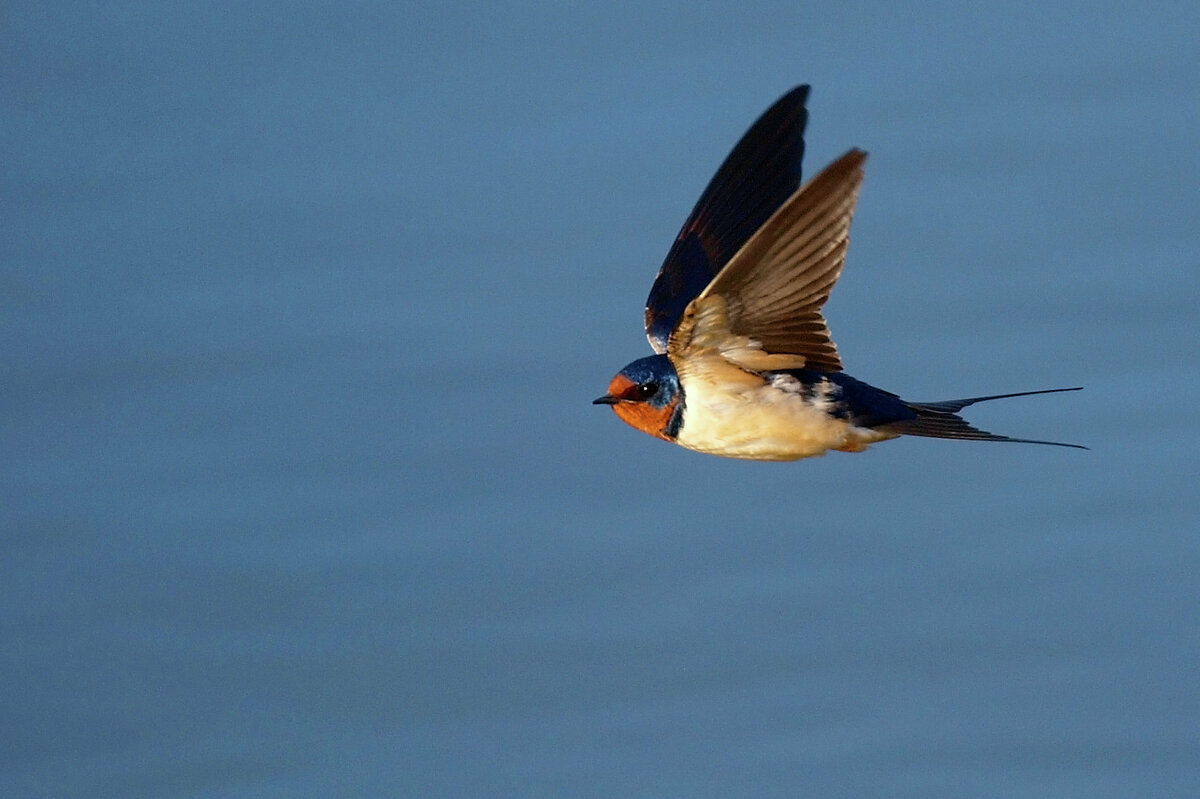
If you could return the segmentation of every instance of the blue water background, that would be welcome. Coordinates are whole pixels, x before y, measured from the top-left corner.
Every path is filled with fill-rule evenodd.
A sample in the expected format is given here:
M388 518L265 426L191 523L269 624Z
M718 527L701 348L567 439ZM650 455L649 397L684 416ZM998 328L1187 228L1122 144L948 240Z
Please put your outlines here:
M1200 4L804 4L626 4L9 3L0 15L0 791L12 797L645 797L1200 797L1200 88ZM730 145L773 99L797 82L811 82L808 174L854 145L872 152L846 271L826 311L850 374L918 401L1080 384L1086 391L972 407L969 418L1002 434L1086 443L1092 451L910 439L794 464L743 463L696 455L636 433L590 402L624 363L647 353L640 304L677 228Z

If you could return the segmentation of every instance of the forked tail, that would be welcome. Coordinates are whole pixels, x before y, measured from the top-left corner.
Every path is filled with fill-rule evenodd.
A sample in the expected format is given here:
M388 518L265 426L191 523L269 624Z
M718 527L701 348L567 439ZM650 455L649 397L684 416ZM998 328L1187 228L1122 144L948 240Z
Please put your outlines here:
M903 420L882 425L877 429L907 435L951 439L1016 442L1088 449L1081 445L1058 442L1015 438L994 434L975 428L956 413L962 409L975 403L1006 398L1080 390L1082 387L1021 392L928 403L905 402L906 406L917 414L915 418Z

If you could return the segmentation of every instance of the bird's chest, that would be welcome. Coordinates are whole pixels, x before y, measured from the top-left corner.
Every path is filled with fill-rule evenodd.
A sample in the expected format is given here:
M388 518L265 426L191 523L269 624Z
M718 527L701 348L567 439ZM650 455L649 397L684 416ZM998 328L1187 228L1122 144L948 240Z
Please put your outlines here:
M829 400L818 393L786 390L770 383L751 384L746 381L736 385L695 378L683 383L686 407L677 442L690 449L729 457L760 460L793 460L822 454L830 449L846 446L854 436L854 429L848 420L831 415Z

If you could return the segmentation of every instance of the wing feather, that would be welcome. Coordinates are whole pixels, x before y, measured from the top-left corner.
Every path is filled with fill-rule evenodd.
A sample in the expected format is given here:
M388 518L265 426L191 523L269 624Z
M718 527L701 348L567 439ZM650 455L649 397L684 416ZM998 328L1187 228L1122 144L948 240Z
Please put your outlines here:
M666 353L669 337L688 305L703 290L754 233L789 199L800 185L808 86L798 86L781 97L750 127L723 162L684 223L655 280L647 300L644 317L647 336L655 352Z
M734 362L753 349L759 352L748 360L756 362L787 363L825 371L841 371L841 361L821 310L841 273L848 245L850 224L863 177L864 151L851 150L794 193L747 241L685 311L670 338L668 350L672 356L684 357L693 344L717 349Z

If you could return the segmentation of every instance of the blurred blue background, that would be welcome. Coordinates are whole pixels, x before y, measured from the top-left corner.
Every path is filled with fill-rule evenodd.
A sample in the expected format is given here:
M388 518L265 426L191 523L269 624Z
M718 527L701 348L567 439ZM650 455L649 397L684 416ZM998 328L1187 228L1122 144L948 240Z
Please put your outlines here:
M1200 795L1200 501L1198 497L1200 220L1200 5L1093 3L1086 10L1037 4L659 3L570 8L563 4L9 4L0 15L1 181L0 622L0 794L13 797L640 796L1144 797ZM624 363L648 353L640 312L653 275L691 205L737 137L779 94L798 82L812 83L806 174L855 145L872 152L846 271L826 311L850 374L918 401L1080 384L1087 391L977 406L968 418L997 433L1087 443L1092 451L910 439L792 464L744 463L697 455L636 433L590 402Z

